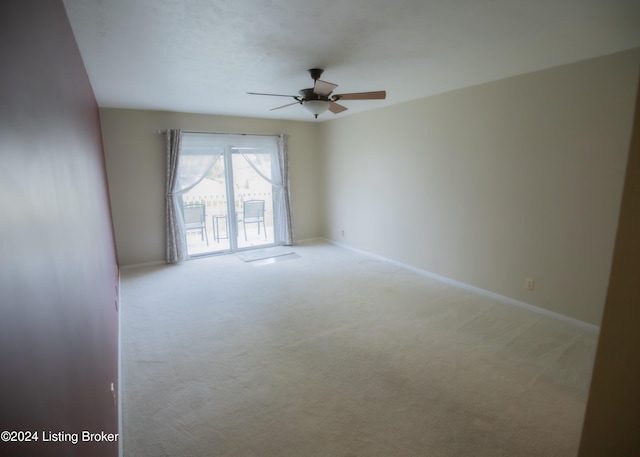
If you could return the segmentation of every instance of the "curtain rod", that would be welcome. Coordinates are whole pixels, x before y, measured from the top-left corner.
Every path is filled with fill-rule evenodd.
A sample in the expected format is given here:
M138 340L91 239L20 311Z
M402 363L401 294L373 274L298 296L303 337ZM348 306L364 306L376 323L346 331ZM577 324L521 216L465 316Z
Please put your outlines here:
M194 131L182 130L182 133L202 134L223 135L249 136L258 136L275 137L279 137L279 134L256 134L246 133L216 132L198 131ZM157 134L165 134L168 130L157 129Z

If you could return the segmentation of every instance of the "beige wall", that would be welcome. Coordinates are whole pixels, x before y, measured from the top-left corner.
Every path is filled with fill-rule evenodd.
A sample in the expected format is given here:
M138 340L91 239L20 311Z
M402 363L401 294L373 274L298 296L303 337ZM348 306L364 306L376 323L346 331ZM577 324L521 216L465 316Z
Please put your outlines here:
M320 180L318 173L320 156L318 147L317 128L315 123L151 111L102 108L100 113L118 257L121 266L160 261L164 260L164 209L165 173L164 136L157 133L158 129L178 128L195 131L270 134L284 133L289 135L289 159L292 202L293 232L296 240L320 236L319 194Z
M636 50L472 87L320 124L324 168L326 217L323 232L328 238L425 270L593 324L600 323L609 274L631 128L640 53ZM523 287L525 277L535 278L535 291L529 292Z

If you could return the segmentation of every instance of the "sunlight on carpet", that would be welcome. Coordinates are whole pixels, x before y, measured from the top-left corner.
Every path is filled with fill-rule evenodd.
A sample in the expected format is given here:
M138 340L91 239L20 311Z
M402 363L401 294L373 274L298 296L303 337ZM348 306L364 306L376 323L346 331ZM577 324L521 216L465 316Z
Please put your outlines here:
M251 262L288 255L294 254L294 250L290 247L282 246L277 246L273 247L258 249L254 249L243 251L236 252L236 256L245 262Z

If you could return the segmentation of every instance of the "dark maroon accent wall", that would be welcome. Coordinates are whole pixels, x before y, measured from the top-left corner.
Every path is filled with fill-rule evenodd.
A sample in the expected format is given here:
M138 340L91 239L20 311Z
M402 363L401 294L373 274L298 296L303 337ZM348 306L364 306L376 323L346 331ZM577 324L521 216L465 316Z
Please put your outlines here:
M117 456L117 442L83 443L43 441L47 434L94 432L117 433L117 409L110 388L112 381L117 390L117 370L118 330L115 304L117 283L116 260L97 105L61 0L1 0L0 5L0 431L8 430L38 432L38 442L8 443L0 441L0 456Z
M640 328L640 292L637 284L640 274L640 84L639 80L634 119L615 246L605 306L578 456L583 457L640 457Z

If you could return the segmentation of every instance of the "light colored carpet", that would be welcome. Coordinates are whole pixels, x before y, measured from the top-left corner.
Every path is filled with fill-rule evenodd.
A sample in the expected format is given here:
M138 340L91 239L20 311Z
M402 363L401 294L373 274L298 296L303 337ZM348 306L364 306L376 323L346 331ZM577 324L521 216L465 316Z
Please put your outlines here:
M444 284L388 264L324 243L296 246L299 259L255 268L231 255L194 260L180 265L136 269L122 272L123 442L125 457L168 456L358 457L449 456L567 457L576 455L597 338L593 333Z

